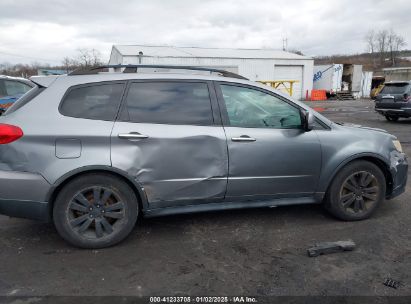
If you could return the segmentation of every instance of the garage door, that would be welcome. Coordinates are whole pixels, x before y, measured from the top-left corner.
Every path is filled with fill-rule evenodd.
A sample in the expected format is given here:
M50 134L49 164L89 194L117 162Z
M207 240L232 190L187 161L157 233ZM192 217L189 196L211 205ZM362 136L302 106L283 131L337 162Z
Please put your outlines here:
M296 99L301 99L303 95L302 89L303 77L303 66L293 65L275 65L274 71L275 79L273 80L297 80L298 82L293 84L293 93L292 97ZM278 89L280 89L286 93L288 93L283 89L281 89L281 85Z

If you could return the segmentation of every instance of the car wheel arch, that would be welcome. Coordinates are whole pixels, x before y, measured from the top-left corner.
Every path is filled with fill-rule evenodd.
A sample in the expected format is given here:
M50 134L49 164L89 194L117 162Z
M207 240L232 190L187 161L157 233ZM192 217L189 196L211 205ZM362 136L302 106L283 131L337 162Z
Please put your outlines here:
M49 203L50 221L52 218L52 214L53 210L54 202L58 194L65 185L72 180L80 176L88 174L95 173L106 174L114 176L120 179L129 185L133 190L135 194L138 199L139 206L141 210L147 209L148 204L147 199L143 186L125 172L121 170L112 167L102 166L89 166L76 169L67 173L61 177L54 183L47 196L47 200Z
M344 167L353 162L361 160L370 162L376 165L383 173L385 177L386 183L386 195L391 193L392 189L393 179L392 175L389 169L389 165L385 159L380 156L376 154L370 153L363 153L361 154L354 155L346 159L338 165L336 169L332 173L329 177L325 188L325 192L327 192L332 182L336 176Z

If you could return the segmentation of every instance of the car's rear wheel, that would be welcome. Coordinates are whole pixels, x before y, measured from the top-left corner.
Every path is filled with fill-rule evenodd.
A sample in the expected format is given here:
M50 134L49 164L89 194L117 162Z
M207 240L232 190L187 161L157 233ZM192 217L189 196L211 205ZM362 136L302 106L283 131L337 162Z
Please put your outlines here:
M386 184L385 177L381 170L373 163L366 161L354 161L343 168L336 176L333 180L326 194L325 201L325 206L332 214L338 218L351 221L356 220L361 220L370 217L377 207L384 199L386 188Z
M69 182L59 193L54 204L53 215L53 219L57 230L62 237L72 245L83 248L101 248L111 246L123 240L132 230L136 222L138 215L138 202L134 192L128 184L113 176L106 174L88 174L79 177Z
M395 122L399 120L399 117L395 116L385 115L385 118L389 121L391 121Z

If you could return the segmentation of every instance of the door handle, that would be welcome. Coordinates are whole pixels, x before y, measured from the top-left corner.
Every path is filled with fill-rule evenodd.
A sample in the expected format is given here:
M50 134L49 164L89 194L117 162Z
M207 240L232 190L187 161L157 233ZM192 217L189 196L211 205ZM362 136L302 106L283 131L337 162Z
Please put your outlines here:
M246 135L242 135L239 137L234 137L230 139L234 142L252 142L256 141L256 139L248 136Z
M118 137L122 139L144 139L149 138L149 136L141 134L137 132L132 132L128 133L122 133L118 134Z

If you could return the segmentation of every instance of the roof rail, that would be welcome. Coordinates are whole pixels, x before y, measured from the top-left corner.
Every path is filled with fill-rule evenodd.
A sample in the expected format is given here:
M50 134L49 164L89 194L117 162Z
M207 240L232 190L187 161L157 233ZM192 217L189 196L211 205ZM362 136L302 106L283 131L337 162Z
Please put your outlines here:
M221 76L248 80L248 79L238 74L223 70L211 68L191 66L169 65L127 65L120 64L116 65L105 65L86 68L79 68L68 74L69 76L78 75L88 75L99 74L97 73L102 72L111 68L124 68L123 73L137 73L138 69L145 68L158 68L184 70L202 71L219 74Z

